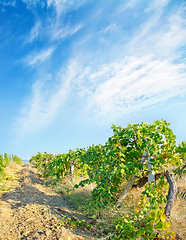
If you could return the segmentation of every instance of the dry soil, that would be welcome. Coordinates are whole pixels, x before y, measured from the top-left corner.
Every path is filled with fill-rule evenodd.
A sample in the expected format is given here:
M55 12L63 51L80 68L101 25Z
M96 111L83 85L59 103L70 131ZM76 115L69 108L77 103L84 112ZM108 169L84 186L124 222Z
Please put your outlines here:
M51 190L51 188L45 186L44 180L38 176L37 171L31 164L27 163L22 166L18 166L14 168L15 174L14 178L9 181L10 190L2 193L0 201L0 240L8 240L29 239L33 240L38 239L48 240L57 239L63 240L96 239L83 229L73 229L65 227L61 225L61 217L64 216L77 217L82 220L84 216L74 213L67 201L60 195Z

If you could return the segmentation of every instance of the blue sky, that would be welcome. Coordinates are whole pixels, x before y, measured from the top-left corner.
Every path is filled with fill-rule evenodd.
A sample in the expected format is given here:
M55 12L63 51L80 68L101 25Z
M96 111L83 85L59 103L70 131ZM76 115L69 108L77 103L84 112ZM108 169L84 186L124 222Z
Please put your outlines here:
M115 124L125 127L130 123L151 122L162 118L171 123L170 127L176 135L179 142L186 139L186 5L185 0L55 0L0 0L0 82L1 86L0 103L0 153L4 152L16 154L26 160L38 152L63 153L70 149L81 148L94 144L104 143L112 134L111 125Z

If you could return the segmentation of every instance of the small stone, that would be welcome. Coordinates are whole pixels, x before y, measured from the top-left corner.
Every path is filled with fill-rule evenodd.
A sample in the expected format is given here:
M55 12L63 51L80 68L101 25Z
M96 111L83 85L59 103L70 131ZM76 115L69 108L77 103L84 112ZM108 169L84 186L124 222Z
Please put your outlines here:
M52 232L51 230L47 230L45 231L47 236L50 236Z
M28 231L24 231L23 235L26 236L31 232L27 230Z

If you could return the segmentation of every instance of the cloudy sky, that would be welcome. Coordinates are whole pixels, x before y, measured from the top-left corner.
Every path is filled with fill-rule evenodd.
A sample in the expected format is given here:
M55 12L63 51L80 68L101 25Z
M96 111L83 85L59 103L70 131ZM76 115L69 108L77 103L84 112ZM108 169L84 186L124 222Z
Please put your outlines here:
M0 101L0 153L6 152L16 154L24 159L28 159L37 152L64 153L70 149L81 148L94 144L104 143L112 134L111 125L115 124L125 127L130 123L152 122L162 118L170 122L170 126L177 137L178 141L186 140L186 4L184 0L56 0L0 0L0 84L1 88Z

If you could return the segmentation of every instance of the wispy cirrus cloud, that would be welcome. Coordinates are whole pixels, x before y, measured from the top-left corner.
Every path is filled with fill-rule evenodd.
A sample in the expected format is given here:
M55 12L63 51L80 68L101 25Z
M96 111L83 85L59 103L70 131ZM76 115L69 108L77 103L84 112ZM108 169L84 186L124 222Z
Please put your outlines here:
M136 5L139 0L129 0L125 6L125 8L132 8L136 6Z
M167 21L167 28L165 29L161 29L161 31L156 34L154 34L150 37L153 38L154 36L154 42L157 50L158 48L160 54L166 57L177 59L180 57L178 53L180 48L184 46L185 46L186 36L186 19L185 15L186 11L186 5L185 8L182 7L177 10L174 14L170 15ZM155 43L155 39L157 40Z
M48 47L50 48L46 49L36 52L33 52L27 56L27 57L23 59L23 63L24 61L27 65L32 66L32 67L42 63L45 61L51 56L55 49L55 47Z
M78 9L82 4L86 3L86 0L78 0L80 1L72 0L47 0L47 6L50 7L55 7L56 11L57 17L58 18L63 14L71 10Z
M147 11L153 11L154 9L154 13L144 22L140 26L138 30L133 37L127 47L131 52L131 54L137 53L139 55L145 54L149 54L158 57L156 58L161 58L178 59L179 55L178 50L185 45L186 35L186 20L185 16L186 8L184 4L183 4L172 12L167 15L166 19L162 19L163 14L163 10L166 5L170 1L166 0L162 0L158 1L163 3L159 7L156 5L152 5Z
M5 6L10 6L15 7L16 5L16 0L0 0L0 5Z
M54 75L47 75L39 78L35 82L32 88L32 93L29 99L25 102L21 112L21 116L18 118L17 123L19 126L19 130L20 136L25 136L30 134L39 132L49 126L53 121L63 105L67 99L72 89L73 82L76 77L76 62L71 61L65 71L63 68Z
M37 7L35 6L40 6L41 8L45 6L46 4L44 0L22 0L26 5L28 9L31 9Z
M56 40L65 39L70 37L77 33L81 28L82 30L83 25L82 24L78 24L74 26L67 25L63 26L56 26L52 29L51 30L51 39L52 41Z
M38 22L37 20L35 24L31 29L29 35L26 37L25 42L26 43L32 43L33 41L38 39L42 31L42 24L40 20L38 20Z
M2 13L6 12L6 8L11 6L12 7L16 7L16 0L0 0L0 12Z
M79 30L83 28L83 23L80 22L76 24L64 23L60 16L59 17L57 13L52 15L48 14L46 18L42 19L39 15L36 14L35 24L34 24L30 30L29 35L28 33L25 37L24 35L24 41L26 44L31 43L38 40L39 39L43 41L44 42L48 42L52 43L61 40L65 40L63 39L69 38L76 34ZM57 8L61 13L62 9L60 7L60 11L58 8L62 5L65 9L68 5L70 7L73 2L72 0L72 3L64 1L50 1L48 2L48 6L52 6L55 10ZM40 3L36 0L24 0L27 5L29 9L33 9L33 10L37 8L37 4L39 4Z
M89 107L94 111L94 115L97 119L105 121L109 119L112 121L122 117L127 114L150 108L158 104L160 105L174 98L186 95L186 73L184 72L186 65L182 64L175 65L165 60L154 60L149 57L138 58L134 57L130 57L121 63L111 64L105 67L105 72L101 71L92 75L94 80L97 81L98 76L102 75L102 79L105 75L110 76L102 84L98 82L96 87L89 91Z
M113 23L109 25L103 29L99 31L100 33L105 34L109 32L111 32L117 28L117 24Z
M163 8L171 1L169 0L152 0L149 5L145 10L146 11L150 12L152 11L156 11L154 10L158 11L162 11L162 7Z
M40 38L42 38L45 42L46 40L47 39L50 43L51 44L57 41L64 40L71 37L81 30L83 28L83 24L80 23L76 25L72 26L67 24L65 25L58 24L57 22L53 22L53 21L48 24L49 23L42 24L40 20L39 19L31 29L29 33L26 37L24 36L25 41L24 39L25 44L32 43Z
M66 11L68 8L72 6L74 1L72 0L67 1L65 0L48 0L47 3L48 7L54 6L55 7L58 14L62 14L61 13Z
M63 14L74 9L75 9L79 8L82 4L86 3L86 0L79 0L78 2L75 0L21 0L24 2L28 9L32 10L33 9L37 7L44 8L44 7L53 8L55 9L57 17L59 17ZM17 0L9 0L9 2L12 2ZM4 0L5 2L7 1L5 0Z

